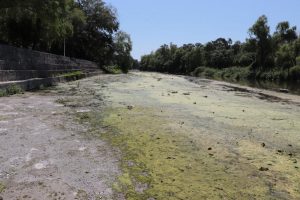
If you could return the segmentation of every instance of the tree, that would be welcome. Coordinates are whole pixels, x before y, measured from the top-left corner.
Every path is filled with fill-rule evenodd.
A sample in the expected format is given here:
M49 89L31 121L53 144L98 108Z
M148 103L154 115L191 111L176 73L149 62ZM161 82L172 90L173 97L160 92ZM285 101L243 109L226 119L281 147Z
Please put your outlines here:
M256 62L254 66L254 70L256 70L257 66L260 70L264 70L268 67L272 67L273 63L272 62L273 57L272 56L272 42L270 34L270 27L268 26L268 22L267 18L264 14L263 16L259 17L255 24L249 29L249 31L251 39L254 39L257 47L256 54Z
M296 58L294 49L292 45L285 44L281 46L280 46L279 50L276 53L276 65L282 69L283 70L287 70L289 74L289 69L295 65L296 65Z
M73 31L73 26L72 22L76 17L78 21L84 21L81 11L76 8L73 0L49 0L45 1L33 0L25 0L23 1L5 1L0 10L0 37L3 42L17 46L42 50L49 50L54 42L62 41L63 39L72 35Z
M116 33L114 37L114 51L115 49L114 56L114 60L118 66L120 66L123 72L127 73L130 68L131 68L133 64L133 60L130 54L130 53L132 49L132 42L130 37L129 34L126 33L122 31L120 31Z
M283 42L289 43L297 39L297 34L296 30L297 30L296 26L294 26L290 28L290 26L289 22L285 21L284 22L280 22L276 27L276 30L273 37L274 37L277 43L285 43Z
M119 28L119 23L117 17L116 10L113 8L107 5L101 0L78 0L76 6L84 13L85 19L85 23L77 23L74 27L74 33L72 37L68 38L66 42L68 51L67 52L67 56L77 57L90 60L97 62L101 66L110 63L112 59L114 51L113 39L113 35Z

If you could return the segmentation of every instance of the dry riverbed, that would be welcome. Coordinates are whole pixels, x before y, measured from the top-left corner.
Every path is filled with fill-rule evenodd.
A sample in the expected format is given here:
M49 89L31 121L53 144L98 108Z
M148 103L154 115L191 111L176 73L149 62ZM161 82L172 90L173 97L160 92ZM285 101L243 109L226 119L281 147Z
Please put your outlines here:
M291 95L242 87L221 82L152 73L133 72L128 75L104 75L69 83L44 91L0 99L0 162L0 195L6 199L91 199L184 199L300 199L300 110L300 97Z

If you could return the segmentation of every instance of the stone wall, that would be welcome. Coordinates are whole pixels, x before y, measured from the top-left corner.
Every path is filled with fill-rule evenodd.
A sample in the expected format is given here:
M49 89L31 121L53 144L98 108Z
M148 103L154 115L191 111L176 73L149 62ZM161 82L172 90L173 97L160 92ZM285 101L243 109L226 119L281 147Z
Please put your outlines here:
M90 61L78 59L56 55L48 53L19 48L14 47L0 44L0 84L7 85L7 82L15 82L13 83L24 82L25 79L29 83L31 79L35 79L34 83L35 82L42 82L42 78L43 79L47 80L47 84L53 77L53 80L59 80L62 78L57 78L67 73L77 71L81 71L84 75L84 77L89 76L93 74L99 74L104 72L98 67L96 63ZM38 79L40 81L35 81Z

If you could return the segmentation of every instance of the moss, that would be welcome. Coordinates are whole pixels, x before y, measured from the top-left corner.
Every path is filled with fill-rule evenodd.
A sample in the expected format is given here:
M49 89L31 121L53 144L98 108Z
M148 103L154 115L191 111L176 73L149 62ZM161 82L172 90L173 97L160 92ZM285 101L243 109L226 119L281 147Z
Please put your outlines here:
M136 107L132 110L124 109L123 108L108 110L105 113L101 124L110 127L109 131L101 136L110 142L113 146L117 147L123 152L122 167L123 173L113 187L117 192L122 191L125 195L127 199L145 199L149 198L164 199L203 199L207 198L212 199L229 198L240 199L263 198L268 196L269 189L263 180L255 178L247 178L250 176L249 171L238 170L230 172L226 170L226 164L213 157L197 143L193 142L183 133L179 131L175 132L167 126L168 121L159 117L155 114L157 111L147 108ZM141 193L136 187L140 184L148 185L145 191Z
M65 105L72 100L64 98L60 98L58 99L54 102Z
M62 74L62 76L66 77L70 77L79 76L83 75L83 72L81 71L73 71L75 72L71 72Z
M0 181L0 193L4 192L6 188L6 186L2 183Z

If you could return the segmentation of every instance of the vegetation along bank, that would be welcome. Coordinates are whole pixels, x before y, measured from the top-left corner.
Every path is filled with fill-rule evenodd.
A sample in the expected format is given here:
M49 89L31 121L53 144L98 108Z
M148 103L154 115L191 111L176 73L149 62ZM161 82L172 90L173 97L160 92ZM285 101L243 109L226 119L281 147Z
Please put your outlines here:
M150 54L142 56L139 69L147 71L155 71L176 74L183 74L197 76L201 76L220 79L239 80L245 79L252 80L291 81L300 81L300 38L295 26L290 26L289 22L284 21L277 24L276 31L271 35L267 17L263 15L255 22L253 26L249 28L249 37L243 42L238 41L234 42L230 39L220 38L205 44L198 43L194 44L185 44L179 47L175 44L163 45L158 49Z

